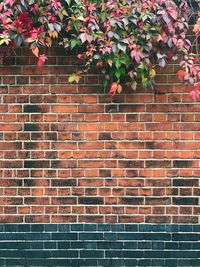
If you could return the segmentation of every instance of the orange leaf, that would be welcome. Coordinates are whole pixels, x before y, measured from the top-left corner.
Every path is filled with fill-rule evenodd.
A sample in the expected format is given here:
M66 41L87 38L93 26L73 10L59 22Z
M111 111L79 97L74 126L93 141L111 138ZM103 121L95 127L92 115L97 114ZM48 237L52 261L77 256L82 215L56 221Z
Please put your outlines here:
M37 46L36 48L32 49L32 53L37 57L39 56L39 50Z
M123 92L122 91L122 87L119 83L117 89L118 94L119 93Z
M115 82L113 82L110 88L109 93L115 94L117 89L118 89L118 84Z

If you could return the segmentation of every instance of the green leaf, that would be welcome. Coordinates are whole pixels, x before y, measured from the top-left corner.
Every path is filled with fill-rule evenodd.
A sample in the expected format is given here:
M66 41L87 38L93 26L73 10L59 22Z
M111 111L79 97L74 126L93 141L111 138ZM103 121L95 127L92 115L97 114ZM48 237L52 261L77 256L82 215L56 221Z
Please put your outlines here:
M76 45L80 44L79 40L77 39L74 39L70 40L70 47L72 50L75 46L76 48Z
M122 69L117 69L115 73L116 78L119 79L121 77L122 73Z
M65 1L69 6L71 4L71 0L65 0Z

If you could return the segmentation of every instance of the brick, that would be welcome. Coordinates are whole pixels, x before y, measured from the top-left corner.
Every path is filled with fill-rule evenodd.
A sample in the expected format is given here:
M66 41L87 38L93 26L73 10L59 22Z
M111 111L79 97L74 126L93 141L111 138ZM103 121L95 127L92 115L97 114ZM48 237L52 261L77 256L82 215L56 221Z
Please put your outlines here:
M180 205L198 205L198 198L186 198L174 197L173 200L173 204Z
M12 56L1 60L1 79L0 132L0 187L1 198L6 202L8 198L23 198L25 202L32 201L27 206L6 204L0 208L3 222L28 221L32 223L50 222L57 223L73 223L78 221L86 223L154 223L182 223L186 224L199 223L199 171L199 123L200 119L198 103L189 101L188 94L192 86L177 84L176 76L177 66L172 62L164 69L158 68L157 84L154 91L140 88L135 92L127 91L113 97L100 91L102 77L93 65L89 74L81 79L81 84L66 84L67 77L74 68L83 69L82 63L72 55L65 55L64 49L53 47L49 50L44 49L40 51L48 54L48 61L42 69L37 68L35 59L27 48L19 48L16 57ZM150 265L146 259L133 261L125 259L117 260L110 259L101 265L125 266ZM89 259L78 262L80 266L92 266L99 264L101 259ZM150 261L152 265L164 266L165 261L156 259ZM175 267L179 262L172 259L165 263ZM43 206L43 198L52 198L47 206ZM69 259L69 266L78 265L76 261ZM28 258L23 265L32 266ZM55 261L49 259L49 264L56 265ZM117 249L117 245L113 243L111 249ZM34 204L33 198L39 199ZM38 260L33 263L38 266ZM187 265L193 265L188 260ZM64 260L60 264L65 266ZM2 265L6 264L6 259Z

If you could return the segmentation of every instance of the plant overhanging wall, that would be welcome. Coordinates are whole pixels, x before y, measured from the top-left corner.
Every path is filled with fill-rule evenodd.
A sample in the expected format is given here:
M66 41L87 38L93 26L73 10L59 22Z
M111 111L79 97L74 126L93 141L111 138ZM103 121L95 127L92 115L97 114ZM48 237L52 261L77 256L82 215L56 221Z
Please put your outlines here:
M33 53L38 59L38 66L42 66L47 59L46 55L39 52L43 46L50 47L55 39L59 39L59 43L67 49L78 51L77 56L80 60L84 60L85 66L85 70L74 73L69 77L69 82L79 82L80 76L88 70L91 64L95 64L105 74L104 85L109 85L109 92L113 94L122 92L124 83L127 83L134 91L139 83L144 87L153 86L156 73L155 66L165 67L168 61L176 60L181 57L180 67L178 74L179 78L185 82L194 85L193 89L190 94L195 101L200 95L200 71L198 51L193 48L198 46L198 38L200 34L200 11L195 12L191 5L190 1L182 0L178 1L168 0L111 0L107 1L101 0L29 0L4 0L0 2L0 46L14 49L23 45L28 45ZM196 18L193 29L195 37L193 42L186 38L190 29L189 22L192 16ZM200 1L198 0L196 2L199 10L200 5Z

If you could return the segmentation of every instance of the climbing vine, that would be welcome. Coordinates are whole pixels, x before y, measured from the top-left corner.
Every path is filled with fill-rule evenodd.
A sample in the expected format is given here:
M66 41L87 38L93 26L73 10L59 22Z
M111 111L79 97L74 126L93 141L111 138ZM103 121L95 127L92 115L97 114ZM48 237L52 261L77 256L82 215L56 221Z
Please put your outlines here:
M144 87L153 87L156 74L156 66L165 67L168 62L173 60L176 61L180 59L180 68L177 75L183 81L194 85L194 88L190 94L195 101L200 95L200 71L198 51L194 47L198 47L198 40L200 33L200 11L195 12L190 3L185 0L178 1L168 0L111 0L107 1L101 0L67 0L63 1L57 0L4 0L0 2L0 45L12 48L19 47L23 45L27 45L38 59L38 66L42 66L47 59L46 55L40 52L42 47L50 47L55 39L59 39L59 43L67 49L78 51L77 56L80 60L84 60L85 66L85 70L76 73L72 73L69 78L69 82L79 82L81 75L87 71L93 63L100 68L105 77L104 81L104 85L109 87L109 92L113 94L120 93L124 90L126 84L135 91L139 83ZM187 36L190 29L189 22L192 18L196 18L193 29L194 35L194 42L189 40ZM200 2L196 1L199 10Z

